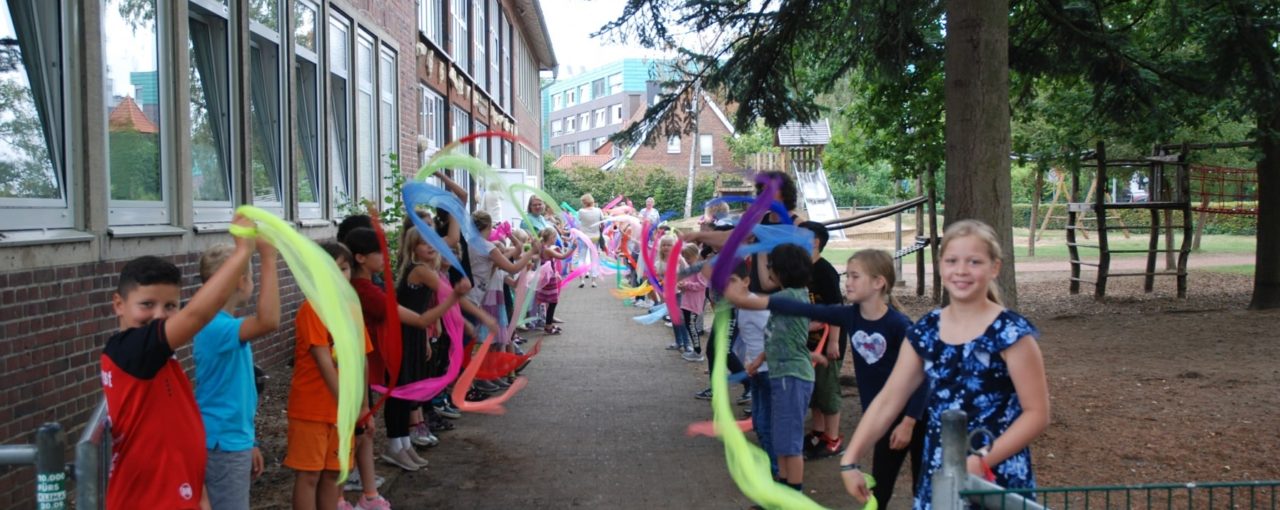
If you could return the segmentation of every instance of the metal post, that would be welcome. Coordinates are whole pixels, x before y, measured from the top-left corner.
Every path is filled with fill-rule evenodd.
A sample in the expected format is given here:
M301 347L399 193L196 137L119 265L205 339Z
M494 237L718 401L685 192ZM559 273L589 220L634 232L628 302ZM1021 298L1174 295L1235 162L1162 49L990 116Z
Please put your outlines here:
M62 510L67 508L67 502L65 450L65 436L60 425L56 423L46 423L39 428L37 432L35 463L37 473L36 494L37 510Z
M905 284L901 277L902 273L902 257L896 255L901 253L903 248L902 237L902 213L900 210L895 216L895 250L894 255L895 273L898 277L897 280L898 284Z
M76 510L105 510L105 494L110 467L111 451L111 440L105 400L99 402L99 404L76 445L75 477L76 481Z
M942 463L932 478L932 508L939 510L960 510L963 506L959 493L964 487L964 482L968 475L965 462L967 450L967 415L962 411L954 409L943 412L941 425Z

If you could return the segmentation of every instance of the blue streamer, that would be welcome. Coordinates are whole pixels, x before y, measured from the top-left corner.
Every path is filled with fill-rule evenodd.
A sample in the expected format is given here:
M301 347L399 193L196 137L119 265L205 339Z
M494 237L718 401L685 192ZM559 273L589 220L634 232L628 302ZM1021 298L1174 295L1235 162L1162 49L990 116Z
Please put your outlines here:
M755 201L754 197L733 196L731 197L720 197L714 198L706 202L703 207L704 212L708 208L720 203L750 203ZM777 200L773 200L770 204L770 211L776 213L780 218L782 224L792 224L793 222L789 213L781 202Z
M802 247L812 256L812 241L814 237L813 231L788 224L776 225L767 225L759 224L752 228L752 233L757 241L751 244L740 246L735 253L735 258L742 258L755 253L768 253L778 246L785 244L794 244Z
M465 276L465 271L462 265L444 239L440 236L417 215L416 210L419 204L428 205L426 201L432 194L430 190L424 188L436 188L424 183L406 183L402 193L407 215L415 225L424 240L432 245L450 265ZM468 216L454 216L464 225L471 224ZM455 214L447 208L445 210L451 214ZM474 230L474 225L471 225L471 230ZM456 204L456 197L453 197Z
M634 318L632 319L641 324L648 325L654 324L666 316L667 310L665 306L655 306L650 309L650 312L644 315L632 317Z

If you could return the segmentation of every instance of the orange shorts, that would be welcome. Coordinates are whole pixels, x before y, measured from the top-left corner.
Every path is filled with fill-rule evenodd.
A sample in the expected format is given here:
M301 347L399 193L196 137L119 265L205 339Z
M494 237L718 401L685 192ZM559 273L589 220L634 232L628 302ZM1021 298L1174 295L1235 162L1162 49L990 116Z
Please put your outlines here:
M299 471L336 471L340 470L338 455L338 432L335 424L290 418L288 422L287 443L287 453L283 463L287 467Z

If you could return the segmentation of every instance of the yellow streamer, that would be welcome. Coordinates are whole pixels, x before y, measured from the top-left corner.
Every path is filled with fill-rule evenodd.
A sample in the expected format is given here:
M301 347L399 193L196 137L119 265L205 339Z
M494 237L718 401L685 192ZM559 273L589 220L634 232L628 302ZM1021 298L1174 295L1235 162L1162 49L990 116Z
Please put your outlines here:
M340 462L339 484L344 483L349 472L354 429L365 389L364 325L359 301L351 284L342 274L335 261L315 242L299 233L283 220L264 210L246 205L236 209L237 213L257 223L257 229L233 225L230 230L231 234L240 237L261 236L279 251L304 295L314 308L333 338L335 357L340 368L337 423L339 438L338 458Z
M611 289L611 293L616 297L623 299L631 297L640 297L649 294L654 289L646 282L636 288Z

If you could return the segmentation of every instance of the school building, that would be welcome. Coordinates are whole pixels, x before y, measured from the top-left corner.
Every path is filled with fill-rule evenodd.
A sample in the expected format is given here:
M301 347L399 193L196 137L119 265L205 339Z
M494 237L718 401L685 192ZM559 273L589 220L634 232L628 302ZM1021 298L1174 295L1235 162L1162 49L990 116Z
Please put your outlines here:
M520 142L488 141L471 144L466 150L497 168L523 169L526 182L540 183L542 155L540 73L558 66L538 0L11 0L0 3L0 382L0 444L30 443L41 422L61 421L73 440L100 399L99 360L102 344L117 326L109 303L123 262L141 255L165 256L184 270L184 299L198 287L196 264L204 248L233 241L227 232L236 205L253 204L283 217L313 239L330 238L343 211L362 198L381 204L393 167L411 172L446 143L483 130L505 130L520 136ZM281 281L283 327L276 335L254 343L259 365L283 365L292 353L292 317L303 296L286 269ZM33 507L33 469L0 470L0 508Z

